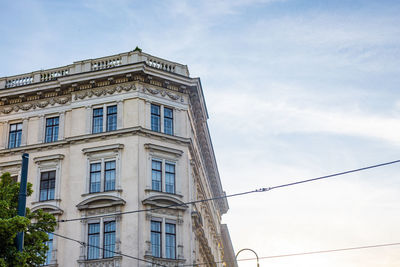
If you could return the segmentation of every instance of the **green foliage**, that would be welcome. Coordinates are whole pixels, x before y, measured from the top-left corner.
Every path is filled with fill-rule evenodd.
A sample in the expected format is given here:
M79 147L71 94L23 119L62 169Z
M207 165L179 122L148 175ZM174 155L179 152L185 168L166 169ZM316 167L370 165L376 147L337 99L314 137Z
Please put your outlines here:
M0 267L4 267L19 266L23 267L28 266L37 266L44 263L48 248L44 242L48 241L48 236L46 232L53 232L56 224L55 218L53 215L46 213L41 210L32 213L27 207L26 212L26 217L17 216L19 190L20 184L14 181L11 177L9 173L5 173L1 176L0 187ZM24 232L24 252L18 252L15 243L15 239L18 232ZM28 183L27 190L28 197L33 193L32 188L32 184Z

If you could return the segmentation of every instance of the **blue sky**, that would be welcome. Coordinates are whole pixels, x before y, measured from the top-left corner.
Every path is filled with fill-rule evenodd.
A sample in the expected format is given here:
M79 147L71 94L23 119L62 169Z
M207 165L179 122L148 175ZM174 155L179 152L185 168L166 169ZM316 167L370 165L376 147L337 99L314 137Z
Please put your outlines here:
M224 189L230 193L319 176L400 158L400 97L398 93L400 81L400 1L309 1L283 0L179 1L106 1L1 1L0 33L1 77L70 64L74 61L104 56L132 50L138 44L144 52L188 65L192 76L201 78L210 116L209 123ZM392 166L320 182L229 200L231 211L222 219L229 225L235 249L250 247L257 251L260 256L384 243L399 242L400 166ZM400 265L399 246L358 251L265 260L261 262L261 266L332 267L392 267ZM254 266L254 262L245 262L240 267Z

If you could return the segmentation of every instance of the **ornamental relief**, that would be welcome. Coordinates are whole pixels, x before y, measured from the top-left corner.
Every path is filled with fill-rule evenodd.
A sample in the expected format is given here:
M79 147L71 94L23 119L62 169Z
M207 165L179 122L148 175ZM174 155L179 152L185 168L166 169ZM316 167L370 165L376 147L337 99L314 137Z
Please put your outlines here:
M123 91L127 92L133 90L137 90L136 86L133 84L128 84L124 85L111 86L100 88L96 88L82 92L79 92L75 94L74 100L84 99L88 97L90 97L89 98L94 96L98 97L107 95L111 95L115 93L119 93Z
M65 104L71 101L71 96L63 96L59 97L55 97L48 99L41 100L28 103L24 103L16 104L12 106L8 106L0 109L0 113L7 114L8 114L13 111L16 112L21 111L19 110L25 111L32 110L30 109L42 108L46 107L50 105L52 106L56 104L61 104L59 105Z
M74 100L82 100L86 98L99 97L107 95L111 95L117 93L135 91L139 89L144 93L154 95L159 95L163 97L168 97L171 99L176 101L180 99L180 102L184 102L183 96L168 91L163 89L155 89L139 85L141 87L139 88L134 84L118 84L120 85L102 87L98 88L88 89L84 91L80 92L76 92L73 96ZM52 106L56 104L62 105L72 101L72 95L65 95L57 97L56 96L46 99L36 100L31 102L17 103L12 103L12 105L5 106L0 108L0 113L7 114L12 113L10 112L26 111L38 108L44 108L50 105Z

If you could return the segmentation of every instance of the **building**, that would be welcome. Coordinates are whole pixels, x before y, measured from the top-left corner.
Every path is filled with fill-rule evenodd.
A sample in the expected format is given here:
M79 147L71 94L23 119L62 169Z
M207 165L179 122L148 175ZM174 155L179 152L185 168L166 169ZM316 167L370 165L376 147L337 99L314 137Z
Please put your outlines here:
M21 152L30 154L28 181L33 184L34 192L27 202L32 211L42 209L55 215L58 220L73 220L60 223L54 233L85 242L81 244L50 234L48 266L158 266L184 266L201 263L205 266L222 266L225 259L224 248L233 251L229 238L223 238L221 230L221 216L229 210L227 199L191 204L184 203L224 195L207 124L208 116L200 79L190 77L187 66L161 59L139 51L133 51L101 58L79 61L67 66L10 77L0 78L0 172L9 172L18 180L21 164ZM144 209L148 211L128 213ZM168 208L161 207L175 205Z

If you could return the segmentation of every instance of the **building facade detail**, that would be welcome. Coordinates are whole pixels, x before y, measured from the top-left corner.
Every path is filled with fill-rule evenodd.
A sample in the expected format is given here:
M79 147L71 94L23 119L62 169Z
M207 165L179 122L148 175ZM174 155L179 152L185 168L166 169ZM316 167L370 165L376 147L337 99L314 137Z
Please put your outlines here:
M139 266L183 266L189 264L201 264L207 266L218 266L212 262L228 261L225 255L234 254L226 226L221 227L221 217L230 209L226 199L196 203L191 202L224 195L207 124L208 115L199 78L190 78L187 66L136 51L106 57L79 61L67 66L20 75L0 78L0 173L10 172L15 181L19 179L21 165L20 156L23 152L30 154L28 178L33 185L34 193L28 200L31 211L41 210L54 214L60 222L54 233L80 240L80 245L54 235L50 236L47 266L112 267Z

